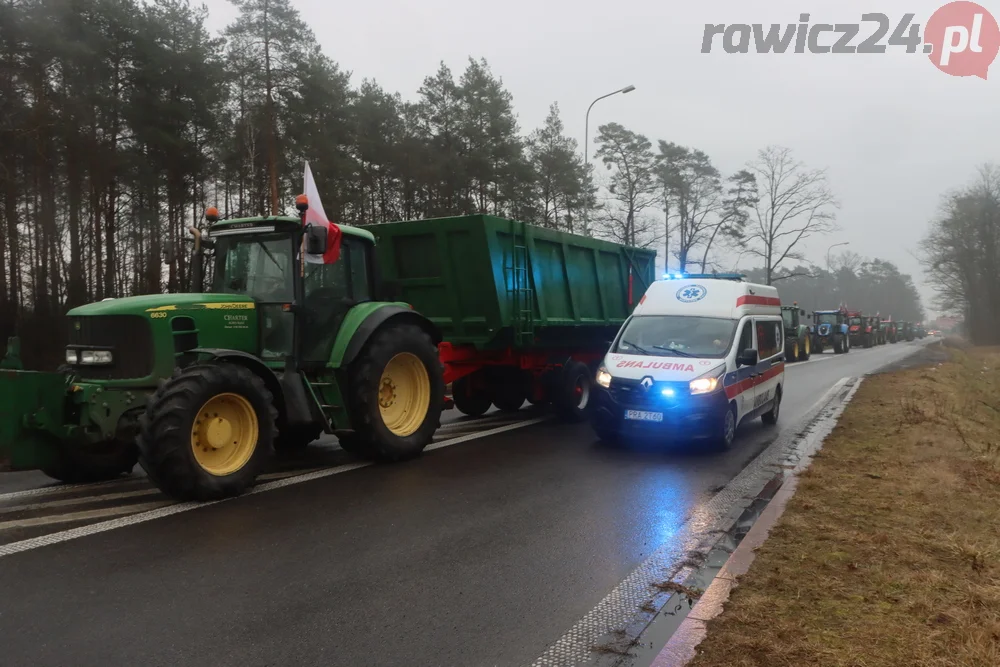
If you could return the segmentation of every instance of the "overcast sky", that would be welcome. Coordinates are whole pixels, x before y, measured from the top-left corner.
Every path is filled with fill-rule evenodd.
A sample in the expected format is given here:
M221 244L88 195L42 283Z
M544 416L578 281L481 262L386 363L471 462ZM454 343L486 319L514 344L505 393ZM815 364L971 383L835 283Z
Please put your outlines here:
M824 267L829 245L849 240L848 248L865 256L886 258L914 277L929 312L931 292L913 255L930 219L936 215L942 194L971 180L978 164L1000 158L1000 133L996 132L1000 93L996 80L950 76L936 69L923 54L906 54L904 47L888 47L886 54L744 54L726 54L718 37L712 54L700 53L705 23L797 23L801 12L811 13L810 23L859 23L864 12L884 12L893 26L909 11L922 26L941 2L871 3L857 1L819 2L709 0L698 4L647 0L508 0L488 3L471 0L368 0L354 4L327 0L291 0L317 35L325 53L352 74L354 84L370 78L411 100L424 79L443 61L459 76L469 56L486 59L512 95L523 132L540 126L552 101L559 103L568 134L582 142L586 108L595 97L632 83L636 91L597 102L590 116L591 140L598 124L615 121L656 141L661 138L705 150L725 175L742 167L761 147L771 144L788 146L807 166L828 168L831 186L842 205L838 213L839 232L809 241L806 257ZM227 0L207 0L213 29L222 29L236 14ZM855 45L875 29L871 23L863 25ZM1000 81L1000 63L991 72Z

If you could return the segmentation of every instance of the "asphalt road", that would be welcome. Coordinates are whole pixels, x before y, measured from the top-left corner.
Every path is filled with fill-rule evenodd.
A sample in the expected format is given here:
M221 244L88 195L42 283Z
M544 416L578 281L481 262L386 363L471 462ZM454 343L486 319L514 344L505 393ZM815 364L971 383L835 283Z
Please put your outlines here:
M676 539L682 526L776 437L803 427L803 418L839 379L869 373L914 351L922 343L901 343L842 355L824 354L788 367L780 424L769 429L757 421L740 429L737 446L725 455L645 448L610 449L599 445L586 425L565 426L550 420L482 437L464 436L413 461L390 466L370 465L295 484L295 466L279 472L287 485L236 499L72 539L62 524L4 537L4 487L0 491L0 665L189 665L460 666L529 665L584 617L652 551ZM313 467L343 463L339 453L321 449ZM30 503L40 507L66 498L47 489ZM31 546L7 556L2 549L15 539ZM86 488L67 499L88 497ZM46 545L46 536L67 540ZM444 431L463 428L461 420Z

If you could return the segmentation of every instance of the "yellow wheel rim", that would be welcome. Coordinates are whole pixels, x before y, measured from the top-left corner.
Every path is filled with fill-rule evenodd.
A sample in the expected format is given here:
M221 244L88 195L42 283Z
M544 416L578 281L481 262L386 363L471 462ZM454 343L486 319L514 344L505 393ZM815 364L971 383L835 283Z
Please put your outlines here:
M806 355L810 354L811 349L810 346L810 341L808 335L804 340L804 345L805 353Z
M798 345L798 341L793 341L791 353L790 357L793 361L798 359L799 354Z
M197 463L207 472L216 476L225 476L240 470L251 458L256 448L259 431L258 419L255 411L247 399L236 393L221 393L208 400L195 417L191 434L191 446Z
M390 432L399 437L405 437L415 432L421 425L426 417L431 402L431 386L429 374L420 359L411 353L399 353L388 362L382 374L377 391L379 408L383 422Z

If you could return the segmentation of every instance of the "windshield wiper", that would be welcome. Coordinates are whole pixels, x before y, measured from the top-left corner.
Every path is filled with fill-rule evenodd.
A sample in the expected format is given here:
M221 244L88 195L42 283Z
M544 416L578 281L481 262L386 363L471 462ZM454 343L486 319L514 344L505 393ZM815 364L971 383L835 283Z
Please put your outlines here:
M619 343L636 349L642 354L646 354L646 355L650 354L647 350L630 341L623 340Z
M261 241L257 241L257 243L262 249L269 258L279 269L283 276L284 271L283 267L279 264L274 256L270 250Z
M654 348L662 350L668 351L679 356L688 357L696 357L697 355L665 346L659 345L653 345Z

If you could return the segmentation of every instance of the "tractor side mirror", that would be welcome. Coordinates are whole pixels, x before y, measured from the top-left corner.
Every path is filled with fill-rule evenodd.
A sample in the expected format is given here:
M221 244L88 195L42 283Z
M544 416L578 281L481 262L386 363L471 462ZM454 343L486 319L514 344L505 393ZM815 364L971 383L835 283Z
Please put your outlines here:
M806 311L804 309L800 309L800 313L803 317L804 316L806 315Z
M758 351L755 349L746 349L741 353L737 359L738 366L752 366L758 364Z
M321 255L325 253L327 249L328 233L327 228L323 226L309 225L306 230L306 254Z

